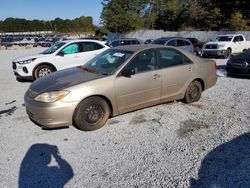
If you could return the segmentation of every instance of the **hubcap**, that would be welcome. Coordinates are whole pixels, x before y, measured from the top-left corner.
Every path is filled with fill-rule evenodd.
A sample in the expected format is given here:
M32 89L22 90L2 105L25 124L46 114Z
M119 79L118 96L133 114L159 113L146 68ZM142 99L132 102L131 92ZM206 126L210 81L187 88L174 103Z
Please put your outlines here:
M189 93L190 98L194 99L195 98L198 96L199 90L199 88L195 85L193 84L190 86Z
M91 105L87 108L86 109L84 113L84 118L86 122L87 120L87 122L92 124L96 123L102 119L104 115L104 113L100 105L92 104L94 105Z
M48 68L43 68L39 70L38 76L41 77L42 77L51 73L52 71Z

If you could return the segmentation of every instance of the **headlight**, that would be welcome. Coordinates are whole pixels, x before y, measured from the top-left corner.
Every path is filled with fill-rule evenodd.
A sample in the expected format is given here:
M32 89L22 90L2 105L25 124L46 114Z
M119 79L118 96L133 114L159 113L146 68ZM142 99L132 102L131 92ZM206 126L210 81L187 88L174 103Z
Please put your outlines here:
M218 47L221 48L225 47L225 44L219 44Z
M34 61L35 60L37 59L35 58L31 58L33 59L23 60L25 61L20 61L17 63L22 64L28 64Z
M49 92L43 93L37 96L37 98L36 96L34 100L41 102L45 102L48 103L57 101L63 98L71 92L69 91L52 91L54 92Z

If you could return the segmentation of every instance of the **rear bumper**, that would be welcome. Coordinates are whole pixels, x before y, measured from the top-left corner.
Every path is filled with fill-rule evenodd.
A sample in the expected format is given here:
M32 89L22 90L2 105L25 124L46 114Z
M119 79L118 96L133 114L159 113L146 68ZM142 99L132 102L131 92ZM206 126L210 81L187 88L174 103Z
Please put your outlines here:
M71 125L72 125L73 114L78 102L74 102L66 103L59 101L51 103L48 103L38 102L32 99L25 94L24 101L25 101L26 111L29 117L33 122L37 124L43 128L54 128L67 127Z

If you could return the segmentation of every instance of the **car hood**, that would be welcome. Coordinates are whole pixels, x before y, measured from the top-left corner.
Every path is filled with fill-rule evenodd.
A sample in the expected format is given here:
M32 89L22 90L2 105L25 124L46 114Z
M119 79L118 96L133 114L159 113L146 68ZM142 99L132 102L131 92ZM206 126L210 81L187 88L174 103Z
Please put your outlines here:
M250 60L250 53L248 52L244 52L242 53L241 53L237 55L231 56L232 61L233 60L238 59L246 60Z
M22 56L17 58L12 61L16 62L23 61L36 58L42 58L52 55L50 54L32 54L34 55Z
M85 69L81 66L77 67L71 68L56 72L41 78L33 82L30 87L31 90L36 92L40 94L46 92L63 90L75 85L89 81L100 78L105 77L105 75L98 74L90 72Z

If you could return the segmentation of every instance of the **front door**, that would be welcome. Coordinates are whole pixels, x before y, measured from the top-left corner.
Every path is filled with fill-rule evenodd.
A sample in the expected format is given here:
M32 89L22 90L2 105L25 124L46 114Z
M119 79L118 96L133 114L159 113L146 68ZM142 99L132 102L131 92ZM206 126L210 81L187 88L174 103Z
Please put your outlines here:
M156 52L153 50L147 50L142 52L141 52L134 57L123 69L133 69L135 74L130 76L131 77L118 76L115 81L115 88L117 104L118 109L120 114L128 111L137 109L155 104L160 101L161 83L161 78L157 69L156 56Z

